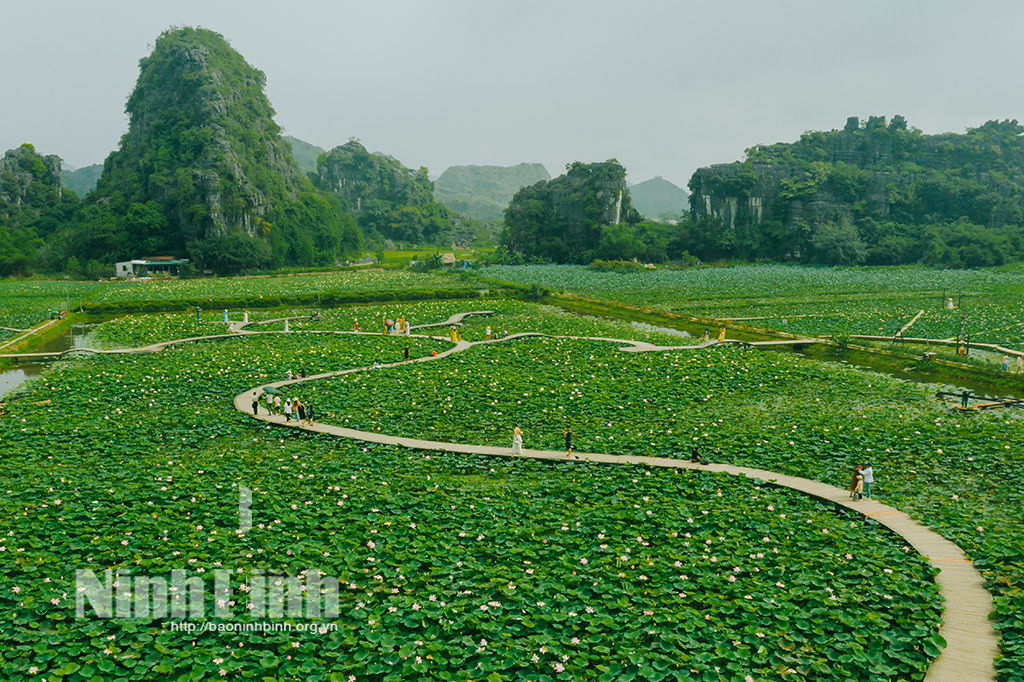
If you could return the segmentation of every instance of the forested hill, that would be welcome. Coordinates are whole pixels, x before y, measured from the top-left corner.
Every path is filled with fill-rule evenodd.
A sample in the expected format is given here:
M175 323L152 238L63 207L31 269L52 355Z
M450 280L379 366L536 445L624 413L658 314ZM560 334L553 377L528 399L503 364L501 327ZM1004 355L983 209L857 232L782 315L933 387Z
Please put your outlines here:
M516 193L505 212L504 229L501 238L502 246L507 252L521 254L527 258L560 263L589 263L595 258L622 258L639 241L631 226L641 222L640 214L632 207L625 179L626 169L614 158L605 162L588 164L577 162L569 164L566 173L552 180L539 182Z
M832 263L898 264L918 262L963 267L997 264L1024 256L1024 128L1015 121L990 121L963 134L927 135L909 126L902 116L895 116L888 124L884 117L850 118L843 130L804 133L798 141L748 148L746 161L699 169L690 179L692 221L682 245L700 258L764 258Z
M500 220L514 194L521 188L552 179L546 168L541 163L522 163L511 167L491 166L451 166L434 182L437 200L449 207L473 218L488 221Z
M86 200L65 240L71 251L104 262L161 254L187 256L205 267L224 272L272 266L326 264L359 245L354 222L316 192L294 161L291 148L282 138L272 108L264 92L265 75L253 67L218 34L204 29L178 28L163 32L149 55L141 60L138 81L125 106L130 128L120 141L120 148L107 157L99 183Z
M318 190L335 196L356 219L364 235L373 240L391 239L408 243L419 243L435 241L442 235L450 235L462 218L434 200L433 187L426 168L411 170L393 157L378 153L371 153L355 138L319 156L315 173L309 174Z
M59 156L40 156L30 144L23 144L19 148L8 151L0 161L0 276L21 275L29 272L39 265L40 253L47 260L52 254L44 247L44 240L55 232L60 224L68 220L78 206L78 199L74 192L64 192L61 185L62 171Z

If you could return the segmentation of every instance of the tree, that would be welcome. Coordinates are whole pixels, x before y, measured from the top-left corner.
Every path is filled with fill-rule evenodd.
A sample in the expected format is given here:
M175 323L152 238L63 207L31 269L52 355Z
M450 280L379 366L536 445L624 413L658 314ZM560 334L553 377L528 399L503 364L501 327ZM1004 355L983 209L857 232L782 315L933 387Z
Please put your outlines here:
M829 265L856 265L861 263L865 260L867 253L866 246L861 240L855 225L846 220L823 223L810 241L816 262Z

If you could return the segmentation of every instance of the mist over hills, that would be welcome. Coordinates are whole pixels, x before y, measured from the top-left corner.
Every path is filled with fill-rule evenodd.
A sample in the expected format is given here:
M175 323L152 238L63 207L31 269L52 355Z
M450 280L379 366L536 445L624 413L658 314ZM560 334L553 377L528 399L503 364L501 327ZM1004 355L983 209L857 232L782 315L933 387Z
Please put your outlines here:
M649 219L656 219L664 212L670 212L677 218L681 212L688 210L688 203L689 193L685 190L657 175L655 178L633 185L630 189L633 204L640 214Z
M491 166L451 166L434 183L437 200L449 207L473 218L486 221L501 220L514 194L522 188L552 178L542 163L524 163L509 167Z

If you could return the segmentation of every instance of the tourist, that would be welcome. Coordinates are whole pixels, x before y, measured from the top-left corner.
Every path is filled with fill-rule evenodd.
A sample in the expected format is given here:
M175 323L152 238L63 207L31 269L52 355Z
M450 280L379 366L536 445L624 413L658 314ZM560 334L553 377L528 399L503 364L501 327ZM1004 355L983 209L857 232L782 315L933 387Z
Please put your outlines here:
M280 416L282 412L282 403L280 395L274 397L275 408L274 413L279 416Z
M290 381L294 379L294 375L292 371L289 369L286 373L287 380L289 380Z
M513 455L522 454L522 431L518 425L513 429L512 452Z
M1016 360L1016 372L1019 374L1024 373L1024 355L1017 355Z
M567 426L564 431L565 441L565 447L567 451L567 458L572 458L572 433L571 426Z
M862 476L864 497L871 499L871 486L873 482L873 472L872 465L869 463L864 464L861 472Z
M258 416L258 411L259 403L258 394L254 391L252 395L252 410L254 416Z
M855 466L852 474L849 491L851 499L858 500L862 497L863 484L862 465L859 464Z
M691 457L690 462L696 464L700 464L705 465L708 463L700 458L698 446L694 445L691 451Z
M354 331L357 332L359 331L359 325L357 317L355 320L354 318Z
M1008 371L1009 367L1009 358L1008 354L1004 354L1002 358L1001 371Z
M407 336L411 334L411 325L410 321L407 319L404 321L405 333Z
M226 324L230 324L229 320L228 311L226 308L224 311L224 323Z
M197 307L196 310L196 321L197 323L201 322L200 314L201 312L201 308Z
M489 325L486 328L486 339L491 341L492 337L492 329Z
M306 419L306 412L304 404L300 402L297 398L295 402L295 407L300 425L305 425Z
M285 402L284 407L284 414L286 422L290 422L292 411L292 406L293 408L292 402L289 397Z
M404 347L404 361L408 362L410 359L410 352L408 344L407 343Z
M306 419L308 427L313 425L313 408L312 404L307 401L305 405Z
M965 408L968 407L969 397L970 397L970 393L969 389L964 388L961 393L961 407Z
M719 342L724 342L726 338L726 329L723 325L723 327L721 327L719 332L718 339Z
M273 401L274 397L271 393L266 393L266 407L268 415L273 414L274 412L273 405L274 405Z

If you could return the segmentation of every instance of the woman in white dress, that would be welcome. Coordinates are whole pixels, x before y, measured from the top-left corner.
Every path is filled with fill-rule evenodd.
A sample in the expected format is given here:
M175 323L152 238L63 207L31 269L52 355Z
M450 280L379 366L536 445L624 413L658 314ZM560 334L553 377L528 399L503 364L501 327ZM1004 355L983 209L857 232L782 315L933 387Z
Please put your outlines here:
M520 427L516 426L513 431L512 454L522 454L522 433Z

